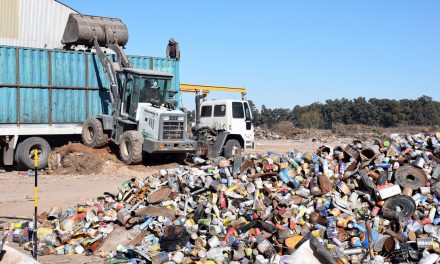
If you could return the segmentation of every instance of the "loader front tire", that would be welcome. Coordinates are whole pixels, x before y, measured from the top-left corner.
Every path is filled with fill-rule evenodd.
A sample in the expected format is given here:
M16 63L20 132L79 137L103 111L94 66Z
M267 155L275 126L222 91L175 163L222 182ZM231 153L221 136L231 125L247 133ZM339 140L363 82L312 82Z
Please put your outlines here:
M122 134L120 141L119 147L120 151L120 156L123 162L130 165L138 164L142 162L142 157L144 137L140 132L136 131L127 131Z
M104 132L102 124L96 117L90 117L88 118L87 118L82 127L82 136L83 142L86 146L94 148L101 148L105 146L107 144L108 140L108 136Z

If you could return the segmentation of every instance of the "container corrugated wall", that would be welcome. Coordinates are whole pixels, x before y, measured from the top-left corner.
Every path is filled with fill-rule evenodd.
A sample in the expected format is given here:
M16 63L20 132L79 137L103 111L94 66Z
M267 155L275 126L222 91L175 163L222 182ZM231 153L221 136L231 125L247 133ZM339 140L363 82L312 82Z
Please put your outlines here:
M17 123L17 97L16 88L10 87L0 87L0 117L1 123ZM16 49L11 47L4 47L0 49L0 83L5 84L16 84Z
M61 40L69 14L78 12L71 8L57 1L51 0L0 0L0 45L4 45L51 49L58 48L62 48Z
M8 47L0 45L0 124L33 124L82 123L89 116L111 113L110 100L108 90L108 82L100 62L96 54L80 52ZM143 56L128 56L135 68L146 69L152 69L174 74L172 89L179 90L179 66L177 61Z
M19 52L20 85L26 86L24 85L49 86L49 63L48 56L49 52L44 50L20 49ZM20 88L19 92L20 100L20 112L20 123L49 123L49 89Z
M88 59L88 87L98 87L103 88L98 90L88 90L89 101L88 106L90 116L101 114L111 114L110 96L108 91L104 88L108 87L108 81L106 77L102 66L97 55L88 53L87 55Z
M55 87L86 87L86 66L85 68L87 54L83 53L58 51L56 52L52 52L52 85ZM61 89L53 89L52 94L52 109L53 123L79 123L86 119L87 115L86 100L86 89L78 89L63 88Z

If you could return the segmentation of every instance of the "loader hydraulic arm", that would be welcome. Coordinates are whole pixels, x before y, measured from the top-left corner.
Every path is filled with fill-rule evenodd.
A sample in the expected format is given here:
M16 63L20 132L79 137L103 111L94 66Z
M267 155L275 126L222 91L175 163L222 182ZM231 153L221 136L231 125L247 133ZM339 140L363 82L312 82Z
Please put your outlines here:
M94 42L94 47L97 53L101 63L103 65L104 71L105 72L110 84L110 96L111 104L113 111L112 115L115 116L120 116L121 99L119 95L119 92L117 82L116 72L112 61L108 58L99 45L99 44L95 35Z
M121 48L128 42L128 32L125 24L120 19L77 14L69 14L69 16L61 42L66 45L65 47L69 49L76 45L83 45L86 47L94 47L98 55L98 57L104 69L107 78L110 84L109 88L111 105L113 111L112 115L116 117L120 116L122 101L120 89L118 82L117 74L125 68L131 68L132 65ZM106 55L100 46L110 49L116 53L117 57L116 63L113 63Z
M112 44L108 44L108 48L115 52L115 53L117 56L117 61L118 65L120 65L124 68L131 68L133 67L132 64L127 57L123 51L121 47L115 44L111 43Z

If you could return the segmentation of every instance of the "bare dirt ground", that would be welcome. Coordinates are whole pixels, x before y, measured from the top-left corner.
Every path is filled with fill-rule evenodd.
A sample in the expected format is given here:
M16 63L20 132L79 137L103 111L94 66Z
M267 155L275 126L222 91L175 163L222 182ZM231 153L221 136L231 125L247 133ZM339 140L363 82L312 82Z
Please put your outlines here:
M102 149L98 156L102 159L102 170L98 173L85 174L81 169L82 175L72 174L65 174L66 171L55 170L58 174L43 174L39 176L39 212L49 212L52 206L58 206L64 209L83 203L106 192L117 192L118 188L122 182L133 177L140 177L144 178L157 172L163 168L176 168L179 164L162 160L149 162L143 165L127 166L120 163L113 155ZM27 171L13 171L0 174L0 216L22 216L32 218L34 209L33 204L33 196L34 176L27 176ZM247 150L247 153L264 153L268 151L283 153L295 149L303 151L313 151L324 144L334 147L335 146L347 144L352 138L334 138L312 141L311 139L297 140L258 140L255 149ZM38 258L41 263L102 263L105 261L98 257L87 257L83 255L61 256L50 255ZM19 247L14 243L9 244L14 247ZM78 168L82 164L73 164ZM76 146L76 151L82 146ZM84 162L93 162L86 159Z

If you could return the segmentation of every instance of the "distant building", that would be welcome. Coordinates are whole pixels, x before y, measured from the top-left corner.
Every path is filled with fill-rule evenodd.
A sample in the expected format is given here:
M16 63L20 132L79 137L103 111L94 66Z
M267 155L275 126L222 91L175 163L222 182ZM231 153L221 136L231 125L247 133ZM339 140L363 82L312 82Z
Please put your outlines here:
M16 46L37 48L58 49L62 49L61 41L69 14L72 13L78 13L77 11L56 0L0 0L0 45Z

